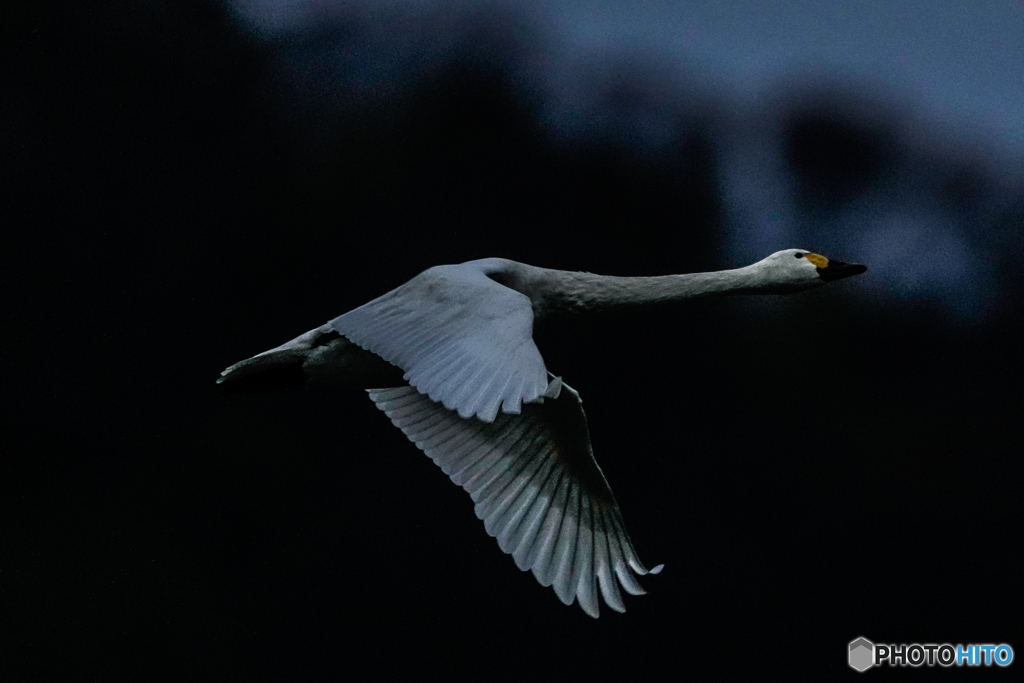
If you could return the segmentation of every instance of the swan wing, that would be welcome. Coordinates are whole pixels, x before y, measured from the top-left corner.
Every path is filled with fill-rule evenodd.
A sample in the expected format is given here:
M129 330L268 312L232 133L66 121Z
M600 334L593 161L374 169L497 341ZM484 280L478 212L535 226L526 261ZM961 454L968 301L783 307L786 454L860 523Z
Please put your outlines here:
M547 388L547 373L540 353L533 340L533 312L530 298L490 279L477 265L467 264L432 267L394 290L329 322L332 328L355 343L405 370L404 378L415 388L464 418L474 415L487 423L494 420L498 412L520 413L521 404L537 400Z
M553 586L560 600L569 606L576 598L586 613L596 618L599 613L598 589L609 607L622 613L625 609L618 586L635 595L644 593L635 576L649 573L636 555L611 490L592 454L585 415L577 392L555 378L544 401L525 405L520 415L502 414L490 423L463 418L409 387L367 390L372 400L408 438L472 496L476 514L504 552L511 554L520 570L530 570L543 586Z

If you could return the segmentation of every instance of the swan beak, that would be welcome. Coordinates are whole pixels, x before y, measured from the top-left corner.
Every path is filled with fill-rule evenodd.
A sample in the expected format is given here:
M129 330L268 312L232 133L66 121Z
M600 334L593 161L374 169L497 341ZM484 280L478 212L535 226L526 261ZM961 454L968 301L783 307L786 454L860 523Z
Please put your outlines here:
M867 270L867 266L860 264L850 264L835 260L829 259L825 267L818 267L817 271L821 279L827 282L852 276L861 274Z

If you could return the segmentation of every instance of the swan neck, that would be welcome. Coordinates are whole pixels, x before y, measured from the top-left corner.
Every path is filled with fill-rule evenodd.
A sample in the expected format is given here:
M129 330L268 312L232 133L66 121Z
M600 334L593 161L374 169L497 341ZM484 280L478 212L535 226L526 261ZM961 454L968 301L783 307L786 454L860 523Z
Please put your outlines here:
M757 271L748 266L740 269L700 273L645 277L604 276L585 273L540 269L529 278L526 294L533 300L535 312L542 315L550 314L595 312L663 305L691 299L737 294L752 293L758 289Z

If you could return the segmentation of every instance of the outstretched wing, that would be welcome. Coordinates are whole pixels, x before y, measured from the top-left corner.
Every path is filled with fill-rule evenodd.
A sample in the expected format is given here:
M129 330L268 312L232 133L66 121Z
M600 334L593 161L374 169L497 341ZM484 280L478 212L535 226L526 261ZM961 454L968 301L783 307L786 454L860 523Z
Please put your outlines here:
M477 516L484 521L488 535L496 537L502 550L512 555L521 571L531 570L541 585L552 586L561 601L569 606L576 598L586 613L596 618L599 614L598 585L606 603L617 612L625 609L617 584L634 596L645 593L633 575L649 573L636 556L614 496L592 454L586 420L578 394L556 378L543 401L523 406L521 415L500 415L491 423L463 418L409 387L367 390L372 400L407 437L471 495Z
M472 263L433 267L394 290L329 322L335 331L404 370L406 380L415 388L464 418L474 415L485 422L493 422L500 408L505 413L520 413L522 403L534 402L547 388L547 371L532 337L533 317L531 301L524 295L492 280Z

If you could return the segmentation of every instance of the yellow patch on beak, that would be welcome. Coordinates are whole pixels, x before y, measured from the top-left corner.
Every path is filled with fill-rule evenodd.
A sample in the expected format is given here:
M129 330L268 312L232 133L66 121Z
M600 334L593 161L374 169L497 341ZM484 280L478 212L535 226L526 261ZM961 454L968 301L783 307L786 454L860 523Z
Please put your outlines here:
M817 268L824 269L828 267L829 261L826 257L817 254L811 253L805 254L805 258L817 267Z

